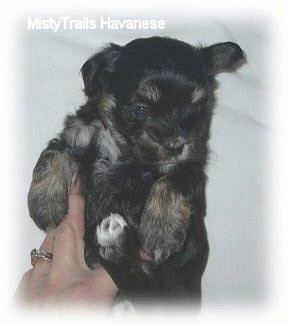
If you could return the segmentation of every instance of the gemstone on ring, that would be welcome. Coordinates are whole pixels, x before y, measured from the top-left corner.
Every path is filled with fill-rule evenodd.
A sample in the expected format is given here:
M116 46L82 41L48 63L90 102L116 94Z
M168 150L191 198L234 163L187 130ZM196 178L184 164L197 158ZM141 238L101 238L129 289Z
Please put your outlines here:
M52 261L53 255L54 254L44 251L46 250L40 249L33 249L30 254L31 262L31 264L34 268L34 266L38 260L42 259L50 261Z

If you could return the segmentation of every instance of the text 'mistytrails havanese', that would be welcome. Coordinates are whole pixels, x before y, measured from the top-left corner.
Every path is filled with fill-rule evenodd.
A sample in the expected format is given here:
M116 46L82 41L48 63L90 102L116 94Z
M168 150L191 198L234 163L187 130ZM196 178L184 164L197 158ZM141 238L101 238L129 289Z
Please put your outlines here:
M237 44L230 42L219 43L205 47L194 47L176 39L153 37L134 40L124 46L110 44L90 58L81 68L87 101L75 114L67 115L62 131L57 138L51 140L36 164L28 197L28 203L31 216L40 229L58 225L67 211L67 190L74 179L79 179L86 204L85 258L89 267L93 269L100 264L104 266L124 295L134 302L148 297L161 302L175 301L201 302L201 278L207 263L208 244L204 220L206 206L205 197L207 147L210 123L214 105L215 75L221 72L231 72L236 70L244 60L244 54ZM139 257L139 249L150 257L145 260Z

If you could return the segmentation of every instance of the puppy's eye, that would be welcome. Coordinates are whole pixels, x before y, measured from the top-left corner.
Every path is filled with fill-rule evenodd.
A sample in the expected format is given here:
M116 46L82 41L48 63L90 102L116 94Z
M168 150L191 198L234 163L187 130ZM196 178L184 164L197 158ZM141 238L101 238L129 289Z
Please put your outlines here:
M142 104L136 104L134 107L134 113L136 117L136 118L141 119L146 119L150 114L150 107L148 105Z

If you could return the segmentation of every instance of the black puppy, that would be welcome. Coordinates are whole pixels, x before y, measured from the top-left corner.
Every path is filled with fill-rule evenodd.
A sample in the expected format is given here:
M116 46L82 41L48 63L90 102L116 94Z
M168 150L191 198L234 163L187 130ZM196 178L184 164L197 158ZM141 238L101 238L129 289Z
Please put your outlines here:
M95 269L100 262L109 272L120 289L129 296L140 297L184 298L201 300L201 278L207 262L208 244L204 222L205 210L205 169L210 122L214 103L215 74L225 71L234 71L244 59L243 52L237 44L230 42L221 43L206 47L195 47L174 39L154 37L145 39L137 39L124 46L111 44L88 60L81 69L88 101L73 115L68 115L59 137L50 141L48 146L42 153L33 172L33 179L28 196L30 214L38 226L43 229L60 223L67 210L67 193L70 182L79 178L86 203L85 256L88 266ZM150 261L144 261L138 257L140 249L150 256Z

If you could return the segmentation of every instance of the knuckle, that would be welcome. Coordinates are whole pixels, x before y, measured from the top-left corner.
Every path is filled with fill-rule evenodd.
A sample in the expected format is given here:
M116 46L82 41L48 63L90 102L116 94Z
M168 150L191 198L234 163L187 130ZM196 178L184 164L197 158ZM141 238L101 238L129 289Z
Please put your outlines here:
M32 274L33 270L34 269L30 269L24 273L21 280L23 282L25 282L29 280Z
M75 228L72 222L65 216L64 220L63 221L56 229L56 235L60 235L73 236L75 235Z

